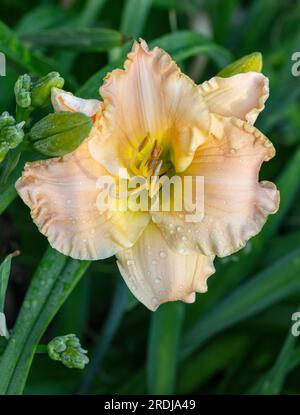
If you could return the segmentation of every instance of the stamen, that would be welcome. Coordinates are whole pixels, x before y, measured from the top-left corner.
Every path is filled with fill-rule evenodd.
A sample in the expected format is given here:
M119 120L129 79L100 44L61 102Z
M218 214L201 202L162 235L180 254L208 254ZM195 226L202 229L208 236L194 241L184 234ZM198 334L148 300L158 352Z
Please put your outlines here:
M143 139L139 145L137 150L139 151L137 152L141 152L145 147L149 140L149 134L147 134L144 139Z

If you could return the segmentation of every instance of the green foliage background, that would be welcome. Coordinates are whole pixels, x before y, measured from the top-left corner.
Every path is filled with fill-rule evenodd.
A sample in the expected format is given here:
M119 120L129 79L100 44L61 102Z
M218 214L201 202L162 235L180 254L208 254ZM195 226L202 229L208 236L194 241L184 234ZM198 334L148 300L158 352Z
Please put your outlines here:
M251 240L241 252L216 263L217 273L208 281L209 293L199 295L193 305L174 303L164 305L154 314L135 301L123 283L113 258L91 264L68 260L47 248L47 242L32 223L28 210L16 196L12 184L20 174L21 165L16 169L8 185L0 190L0 259L18 248L22 254L15 258L6 301L6 311L9 327L13 326L32 276L44 255L38 273L55 285L51 293L37 289L28 301L30 317L24 312L16 329L19 354L10 348L12 367L5 366L5 359L0 357L0 362L12 375L8 391L21 394L26 378L19 382L20 374L28 371L40 336L44 344L57 335L76 333L89 353L91 363L83 371L67 369L44 354L35 353L24 394L174 393L243 394L247 393L294 394L300 391L300 341L290 335L292 313L299 311L300 290L300 79L291 75L291 55L300 49L300 2L273 0L108 0L66 1L1 0L0 49L7 57L7 77L0 77L0 113L5 110L14 111L13 86L19 74L26 72L43 75L51 70L58 70L66 79L65 88L89 98L98 96L98 90L106 71L121 65L132 39L141 36L151 44L163 47L178 61L183 70L198 82L208 79L233 60L255 51L262 52L264 60L263 73L270 78L270 98L256 125L273 141L278 155L264 167L260 177L275 181L281 192L281 206L277 215L271 217L260 235ZM43 295L49 300L34 314L34 295ZM110 29L92 35L88 28ZM0 340L0 354L5 346L5 340ZM26 160L35 156L27 153Z

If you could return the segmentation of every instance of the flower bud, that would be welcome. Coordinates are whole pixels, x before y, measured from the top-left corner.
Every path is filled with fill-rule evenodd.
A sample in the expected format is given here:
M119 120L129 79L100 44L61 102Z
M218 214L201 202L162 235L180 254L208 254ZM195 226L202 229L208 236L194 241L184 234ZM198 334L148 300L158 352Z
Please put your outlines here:
M68 335L56 337L48 344L48 354L51 359L56 361L60 361L69 368L83 369L89 363L89 359L86 355L87 351L82 348L79 339L73 334L68 334Z
M25 74L20 76L15 84L14 90L16 99L17 105L22 108L27 108L31 106L31 92L30 94L31 86L31 79L29 75Z
M16 124L15 119L6 112L4 112L0 117L0 162L2 162L6 156L9 151L17 147L22 141L24 137L24 132L23 130L24 122Z
M39 107L43 107L50 104L51 90L54 87L58 88L62 88L64 84L64 80L58 72L52 72L35 82L32 86L31 96L32 106L36 108Z
M5 111L5 113L4 111L0 117L0 132L2 128L3 127L13 125L15 124L15 120L9 113Z
M33 126L29 133L29 137L35 150L46 156L62 156L75 150L89 134L92 127L92 122L90 118L82 113L62 112L58 112L53 114L49 114Z
M261 72L263 64L262 54L258 52L254 52L239 59L233 62L221 70L217 75L221 77L229 77L240 73L244 73L253 71L256 72Z
M36 108L44 107L50 104L51 91L52 87L62 88L64 84L64 80L58 72L52 72L41 78L36 81L32 81L31 77L26 74L20 76L17 81L14 88L17 105L21 108L26 109L31 109L31 111Z

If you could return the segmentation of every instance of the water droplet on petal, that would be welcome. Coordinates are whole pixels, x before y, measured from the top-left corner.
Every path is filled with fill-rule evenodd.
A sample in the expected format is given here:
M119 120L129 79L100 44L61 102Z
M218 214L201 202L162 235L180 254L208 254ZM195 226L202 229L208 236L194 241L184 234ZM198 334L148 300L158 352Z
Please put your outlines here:
M153 297L152 300L152 305L155 307L159 304L158 299L155 297Z

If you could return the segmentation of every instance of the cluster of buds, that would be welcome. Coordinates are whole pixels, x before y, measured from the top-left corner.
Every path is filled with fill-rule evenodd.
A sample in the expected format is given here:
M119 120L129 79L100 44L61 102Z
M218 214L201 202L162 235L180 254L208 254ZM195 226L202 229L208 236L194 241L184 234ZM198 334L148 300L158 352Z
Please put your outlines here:
M68 335L56 337L48 344L48 353L50 358L56 361L60 361L69 368L83 369L89 363L89 359L87 356L87 351L82 348L79 339L73 334L68 334Z
M0 163L3 161L7 154L10 150L16 148L22 141L24 137L24 132L23 130L24 122L16 123L15 119L7 112L3 112L0 118Z
M30 76L26 74L20 76L17 81L14 88L17 106L23 109L33 110L33 109L47 106L50 102L51 90L54 87L58 88L62 88L64 84L64 80L58 72L52 72L34 82L32 80Z

